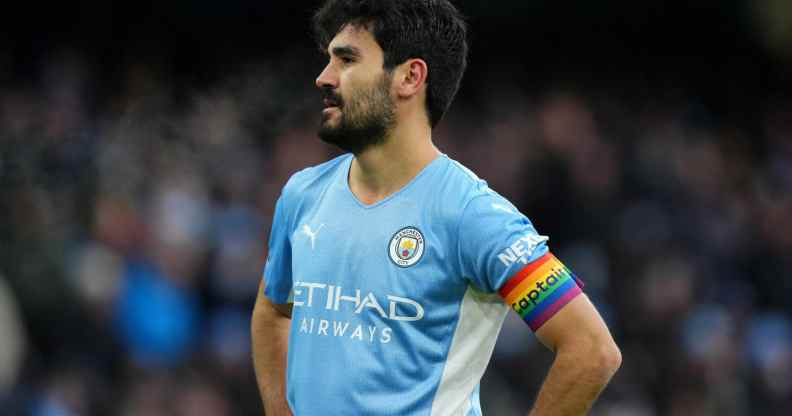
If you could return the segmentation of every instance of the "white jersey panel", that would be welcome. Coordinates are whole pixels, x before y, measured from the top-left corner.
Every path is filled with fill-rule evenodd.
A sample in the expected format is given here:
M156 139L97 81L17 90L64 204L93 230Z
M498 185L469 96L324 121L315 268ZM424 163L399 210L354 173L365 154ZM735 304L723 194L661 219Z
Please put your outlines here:
M475 407L477 414L481 414L479 403L471 403L471 398L487 366L506 315L509 309L499 296L478 292L470 286L464 296L459 312L460 316L452 343L450 347L446 364L432 407L431 416L467 416Z

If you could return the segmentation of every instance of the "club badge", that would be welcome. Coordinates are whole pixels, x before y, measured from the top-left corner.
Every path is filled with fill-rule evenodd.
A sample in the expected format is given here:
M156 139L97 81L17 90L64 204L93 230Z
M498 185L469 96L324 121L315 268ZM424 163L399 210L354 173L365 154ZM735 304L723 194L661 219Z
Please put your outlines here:
M405 268L414 265L420 260L423 255L425 242L422 234L416 227L405 227L395 233L390 242L388 252L391 259L397 266Z

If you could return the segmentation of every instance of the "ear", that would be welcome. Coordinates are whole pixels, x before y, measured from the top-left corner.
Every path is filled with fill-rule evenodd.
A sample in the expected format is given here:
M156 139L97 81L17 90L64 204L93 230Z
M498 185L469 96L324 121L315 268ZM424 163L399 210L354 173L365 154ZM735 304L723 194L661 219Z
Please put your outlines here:
M427 80L428 72L428 67L425 61L421 59L410 59L397 67L396 76L394 80L396 93L399 98L409 98L423 90Z

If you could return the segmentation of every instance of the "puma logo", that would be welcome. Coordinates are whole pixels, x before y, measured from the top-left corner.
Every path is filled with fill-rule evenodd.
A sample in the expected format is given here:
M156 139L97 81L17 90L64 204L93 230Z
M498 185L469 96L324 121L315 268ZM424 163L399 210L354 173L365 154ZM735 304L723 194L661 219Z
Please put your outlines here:
M321 224L314 232L309 225L305 224L302 227L302 233L309 237L311 242L311 247L313 251L313 248L314 250L316 237L321 229L323 228L324 224Z

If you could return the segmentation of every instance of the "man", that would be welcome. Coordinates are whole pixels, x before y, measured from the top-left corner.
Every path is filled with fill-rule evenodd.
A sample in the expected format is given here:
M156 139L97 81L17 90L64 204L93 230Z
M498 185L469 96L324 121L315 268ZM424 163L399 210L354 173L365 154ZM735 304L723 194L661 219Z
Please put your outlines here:
M263 282L253 314L252 329L255 368L267 415L481 415L478 386L508 308L512 307L556 356L531 413L535 415L584 415L620 365L621 356L604 323L570 271L548 251L547 238L538 234L526 217L469 171L437 150L430 135L453 100L466 65L466 28L458 12L447 0L328 0L313 17L319 42L330 60L315 82L325 97L319 137L350 153L295 174L285 186L276 206Z

